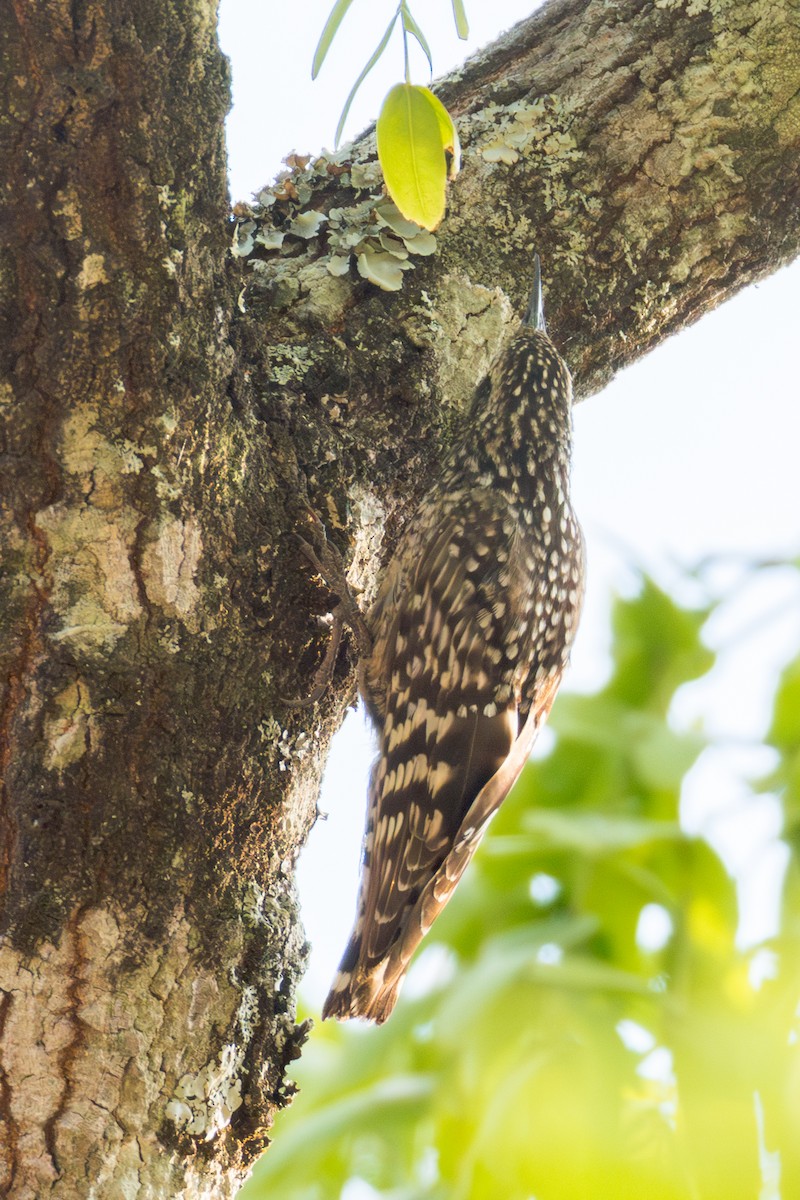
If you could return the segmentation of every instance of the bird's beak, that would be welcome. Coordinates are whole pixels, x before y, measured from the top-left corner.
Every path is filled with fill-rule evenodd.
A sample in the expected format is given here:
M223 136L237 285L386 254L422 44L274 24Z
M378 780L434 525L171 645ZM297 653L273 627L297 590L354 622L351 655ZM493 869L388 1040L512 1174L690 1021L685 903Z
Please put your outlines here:
M534 255L534 284L529 305L523 320L523 324L538 331L546 333L540 259L538 253Z

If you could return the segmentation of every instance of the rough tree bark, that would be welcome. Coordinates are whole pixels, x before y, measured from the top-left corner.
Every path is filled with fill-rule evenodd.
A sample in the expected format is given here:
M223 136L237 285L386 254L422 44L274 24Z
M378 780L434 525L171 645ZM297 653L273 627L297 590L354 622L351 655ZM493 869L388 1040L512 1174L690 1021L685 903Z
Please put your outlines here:
M216 45L214 0L4 0L2 318L2 661L0 853L4 938L0 952L0 1190L12 1197L231 1196L286 1096L285 1069L303 1041L292 1008L305 951L292 888L293 859L312 822L324 753L352 692L352 671L343 662L323 703L301 712L281 700L306 688L325 645L313 618L331 603L300 557L292 533L303 525L306 498L348 556L367 595L408 506L430 477L455 416L510 328L529 285L532 246L544 259L551 326L586 397L625 363L735 291L797 255L800 38L793 0L556 0L443 84L440 93L459 118L466 158L435 246L381 220L368 137L348 157L296 166L255 210L240 208L239 262L230 257L222 125L228 102L227 66ZM378 289L347 263L353 245L361 271L397 283L399 263L413 263L395 296Z

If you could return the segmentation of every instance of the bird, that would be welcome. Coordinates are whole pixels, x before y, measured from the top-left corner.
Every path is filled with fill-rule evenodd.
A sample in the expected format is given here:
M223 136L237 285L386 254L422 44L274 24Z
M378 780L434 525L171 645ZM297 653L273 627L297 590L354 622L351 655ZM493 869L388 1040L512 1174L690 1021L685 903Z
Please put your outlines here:
M454 890L492 818L520 774L558 690L578 624L584 589L584 543L569 495L572 439L572 383L569 371L546 331L539 255L535 255L533 295L520 325L477 390L461 430L437 477L403 531L361 629L358 683L369 716L377 731L380 751L371 771L356 922L321 1014L325 1018L363 1018L381 1025L391 1014L414 952Z

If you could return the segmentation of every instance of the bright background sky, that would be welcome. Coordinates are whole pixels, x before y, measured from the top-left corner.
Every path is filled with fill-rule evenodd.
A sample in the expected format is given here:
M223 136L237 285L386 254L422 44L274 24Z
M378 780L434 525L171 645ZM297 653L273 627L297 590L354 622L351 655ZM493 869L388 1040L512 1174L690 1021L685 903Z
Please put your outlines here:
M800 556L800 390L796 355L800 312L800 262L749 289L618 376L608 388L576 409L572 497L588 542L588 595L566 686L579 690L593 688L604 680L608 665L608 615L611 595L635 585L631 564L643 565L668 589L680 583L679 564L691 565L707 556L730 556L712 574L720 589L739 578L738 560ZM768 934L774 920L784 849L775 841L780 829L780 809L768 796L753 800L744 781L769 767L770 753L757 745L767 726L776 670L800 644L800 589L795 571L774 571L739 594L708 627L706 640L723 654L711 676L680 691L672 715L677 726L699 726L723 740L723 747L705 752L686 780L682 805L683 825L709 836L739 879L743 910L739 939L745 944ZM302 0L294 5L258 0L222 0L220 36L232 63L234 106L228 124L232 200L245 199L274 177L285 154L329 148L349 88L377 44L394 10L391 0L355 0L316 82L310 82L310 61L333 0ZM313 1006L321 1002L347 939L354 909L372 741L361 713L350 715L332 749L319 806L330 816L316 825L299 865L303 919L313 947L304 993ZM449 0L419 0L412 10L430 42L436 75L443 74L538 6L530 0L465 0L471 28L467 44L456 38ZM373 119L388 88L403 77L402 49L398 33L354 102L344 137L354 137ZM422 55L414 58L413 82L429 81ZM683 586L678 597L700 600Z

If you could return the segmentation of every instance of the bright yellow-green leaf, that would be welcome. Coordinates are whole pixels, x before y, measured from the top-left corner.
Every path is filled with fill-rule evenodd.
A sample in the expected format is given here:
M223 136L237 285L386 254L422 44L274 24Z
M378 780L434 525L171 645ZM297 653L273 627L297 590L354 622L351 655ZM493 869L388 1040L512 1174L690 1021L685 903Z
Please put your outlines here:
M388 191L403 216L429 230L434 230L444 216L447 173L441 119L436 106L438 102L427 88L408 84L398 84L387 94L376 127L378 154Z
M413 35L416 39L427 59L431 73L433 72L433 68L432 57L429 45L422 30L419 26L408 8L402 9L402 19L404 30Z
M452 0L452 7L458 35L460 39L465 40L469 37L469 27L463 0Z
M444 150L450 153L451 159L449 177L453 178L459 173L461 162L461 150L460 143L454 122L450 114L442 103L434 93L424 89L427 93L429 102L436 113L439 123L440 133Z
M327 20L315 51L312 67L312 79L316 79L335 35L353 0L337 0Z

